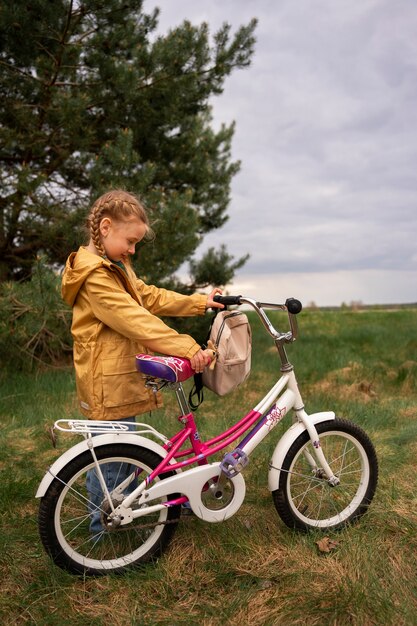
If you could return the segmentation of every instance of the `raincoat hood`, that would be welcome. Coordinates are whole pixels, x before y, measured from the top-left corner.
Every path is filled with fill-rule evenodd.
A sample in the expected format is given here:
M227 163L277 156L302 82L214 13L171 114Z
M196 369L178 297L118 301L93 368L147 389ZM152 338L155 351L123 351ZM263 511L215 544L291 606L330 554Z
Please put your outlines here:
M80 247L78 251L71 253L67 260L62 280L61 292L64 300L69 306L73 306L80 290L88 276L93 272L100 267L107 267L111 269L111 263L107 260L90 252L85 247Z

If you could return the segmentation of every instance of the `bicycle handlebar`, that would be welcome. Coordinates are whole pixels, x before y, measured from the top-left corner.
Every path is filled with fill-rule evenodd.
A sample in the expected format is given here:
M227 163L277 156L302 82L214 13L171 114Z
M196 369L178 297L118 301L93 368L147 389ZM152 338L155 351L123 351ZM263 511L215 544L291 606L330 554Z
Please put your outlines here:
M290 314L296 315L301 312L302 308L302 303L298 300L294 298L288 298L285 303L285 305Z
M242 296L227 296L215 295L213 299L216 302L226 305L239 305L241 304L240 300Z
M235 305L248 304L255 310L269 334L273 337L275 341L290 343L296 339L298 335L298 328L297 321L295 316L302 311L302 303L298 300L294 298L288 298L284 304L277 304L258 302L250 298L239 296L225 296L217 295L212 299L216 302L226 305ZM263 309L266 308L287 311L290 325L290 332L285 333L281 333L275 329Z

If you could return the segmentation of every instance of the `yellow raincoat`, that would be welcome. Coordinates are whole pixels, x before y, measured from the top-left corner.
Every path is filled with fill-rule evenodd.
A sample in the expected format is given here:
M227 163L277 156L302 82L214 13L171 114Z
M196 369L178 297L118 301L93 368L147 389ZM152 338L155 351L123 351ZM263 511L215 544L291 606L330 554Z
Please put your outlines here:
M145 387L142 377L135 369L135 354L142 352L147 353L151 351L169 355L190 358L196 354L200 347L191 336L178 334L155 315L178 316L204 315L208 296L197 294L189 296L147 285L139 278L134 285L122 269L110 261L91 253L86 248L82 247L68 257L62 280L62 297L73 308L72 333L74 341L74 360L78 398L81 412L90 419L121 419L146 412L162 405L161 397Z

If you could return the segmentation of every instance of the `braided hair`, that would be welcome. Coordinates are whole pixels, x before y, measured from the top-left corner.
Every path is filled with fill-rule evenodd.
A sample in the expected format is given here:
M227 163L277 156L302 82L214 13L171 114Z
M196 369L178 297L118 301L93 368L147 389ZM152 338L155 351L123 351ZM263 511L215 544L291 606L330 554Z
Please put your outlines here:
M87 222L89 233L96 249L101 256L105 256L105 251L101 241L100 226L101 220L105 217L109 217L117 221L125 221L134 216L147 226L147 239L152 238L152 231L149 225L149 220L146 212L143 206L136 196L128 192L121 190L114 190L104 194L96 200L91 209Z

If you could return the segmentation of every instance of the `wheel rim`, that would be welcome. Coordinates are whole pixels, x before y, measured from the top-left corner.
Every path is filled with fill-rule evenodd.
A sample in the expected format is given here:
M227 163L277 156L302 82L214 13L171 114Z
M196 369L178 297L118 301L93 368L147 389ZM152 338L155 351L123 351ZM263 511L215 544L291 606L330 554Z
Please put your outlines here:
M168 515L168 509L164 509L155 513L133 520L131 524L112 531L105 530L95 531L90 530L91 518L91 513L98 508L89 495L86 484L87 470L94 470L94 462L84 467L66 482L58 499L55 511L54 526L58 541L62 550L76 563L84 569L113 570L124 567L135 562L146 554L158 541L164 529L164 524ZM119 475L118 468L128 465L133 466L131 473L137 468L140 473L149 473L153 470L142 462L126 457L115 456L98 461L101 466L111 463L116 477ZM120 483L120 479L113 482L112 489ZM104 507L100 506L100 511L105 512ZM159 523L154 526L147 526Z
M325 456L334 474L340 479L340 484L335 487L330 486L325 476L322 478L314 474L306 457L306 452L314 458L314 449L309 441L298 451L288 471L288 494L289 504L295 516L305 524L319 528L327 528L344 523L357 512L365 497L370 478L370 468L366 451L356 438L345 432L329 431L320 435L320 442Z

